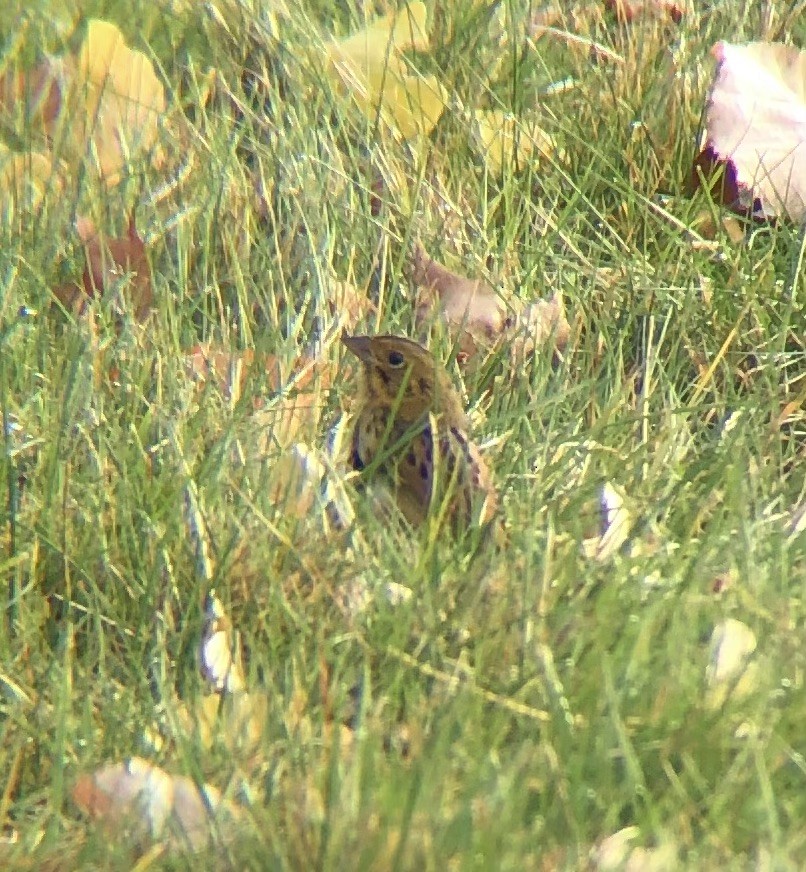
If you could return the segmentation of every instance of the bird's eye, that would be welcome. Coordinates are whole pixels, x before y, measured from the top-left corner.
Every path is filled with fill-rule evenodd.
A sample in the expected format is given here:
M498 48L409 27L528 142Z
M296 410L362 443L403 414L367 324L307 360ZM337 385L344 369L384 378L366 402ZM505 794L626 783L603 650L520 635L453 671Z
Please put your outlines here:
M388 362L391 367L397 368L401 367L405 362L405 358L400 352L396 351L391 351L388 356Z

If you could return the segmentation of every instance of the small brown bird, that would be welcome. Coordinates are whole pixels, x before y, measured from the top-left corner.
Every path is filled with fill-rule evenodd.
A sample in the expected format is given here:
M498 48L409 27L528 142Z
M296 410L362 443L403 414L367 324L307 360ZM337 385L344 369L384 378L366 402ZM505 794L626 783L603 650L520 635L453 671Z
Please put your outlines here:
M492 518L497 505L497 496L487 467L477 448L468 438L469 424L459 395L445 370L426 349L409 339L392 335L370 336L343 336L342 342L362 363L361 389L356 410L350 461L354 469L380 475L389 483L399 508L410 524L419 525L432 507L439 515L444 511L459 530L473 523L484 524Z

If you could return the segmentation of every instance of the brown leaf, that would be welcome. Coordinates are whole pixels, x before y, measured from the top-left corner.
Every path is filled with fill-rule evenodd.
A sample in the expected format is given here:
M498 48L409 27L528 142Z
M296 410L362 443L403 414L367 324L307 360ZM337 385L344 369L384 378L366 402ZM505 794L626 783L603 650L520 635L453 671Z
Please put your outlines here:
M501 335L508 323L506 306L493 288L481 280L472 279L456 274L430 257L421 245L417 244L412 255L411 268L411 280L420 287L415 314L418 325L422 325L434 316L435 310L441 314L458 344L458 351L470 357L481 348L490 348Z
M26 121L34 121L44 126L46 130L55 122L61 111L65 86L65 78L72 73L72 66L59 59L46 57L38 66L26 71L8 71L0 77L0 106L9 113L23 105Z
M107 294L114 289L119 293L124 293L133 306L135 317L142 322L150 313L153 297L150 268L144 243L137 232L133 214L125 237L108 240L97 230L90 219L79 217L76 222L78 233L83 243L87 262L80 286L74 283L67 283L54 289L54 295L67 308L79 314L85 312L87 299Z
M247 377L255 358L254 351L250 349L238 351L217 347L208 343L195 345L187 355L185 369L189 376L201 387L212 379L224 397L235 402L239 399ZM270 364L267 363L267 370L271 371Z
M806 216L806 54L795 47L782 44L759 42L736 46L720 40L712 50L717 66L706 111L706 149L697 157L697 165L710 170L713 163L727 166L721 199L727 206L765 218L786 217L795 222L802 222Z
M675 2L671 0L604 0L605 7L610 11L614 12L620 23L631 23L642 18L658 19L663 18L670 18L676 25L681 22L685 11L684 4Z

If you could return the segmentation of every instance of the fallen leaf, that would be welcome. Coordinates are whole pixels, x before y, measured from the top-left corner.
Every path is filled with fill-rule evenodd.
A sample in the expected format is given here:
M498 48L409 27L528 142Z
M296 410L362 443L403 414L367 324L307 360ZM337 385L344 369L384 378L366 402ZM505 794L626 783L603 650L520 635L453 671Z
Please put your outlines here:
M564 350L570 338L570 325L567 319L562 295L558 291L548 300L538 300L525 306L517 315L515 328L510 347L513 366L518 367L531 358L539 350L546 347L549 341L558 352Z
M11 71L0 77L0 102L9 111L21 104L28 122L39 124L50 141L59 144L59 157L69 163L86 158L107 187L117 185L133 157L148 153L153 164L160 164L160 158L155 148L159 126L166 108L164 89L150 61L143 53L129 48L118 28L109 22L92 19L88 22L86 35L77 55L60 58L47 58L37 66L25 72Z
M73 133L77 147L92 156L100 176L109 187L120 181L123 170L133 155L149 151L156 142L159 123L166 109L164 90L149 59L142 53L129 48L117 27L109 22L93 19L88 24L86 37L77 56L75 86L81 99L78 118L65 118L64 122Z
M189 376L200 386L213 382L224 397L236 404L240 398L248 375L255 360L254 350L248 349L241 351L226 349L208 343L195 345L187 355L185 361L185 369ZM277 359L267 355L266 367L269 372L273 372Z
M299 442L292 445L290 449L282 452L273 468L269 494L274 504L282 508L284 514L298 518L306 517L316 510L320 511L325 531L333 528L340 530L350 526L354 518L354 512L343 483L325 454Z
M185 776L173 776L142 758L133 757L124 762L106 765L91 773L78 778L72 789L72 797L77 806L92 818L102 823L110 833L120 834L122 826L124 835L139 841L144 838L158 840L167 838L174 847L185 846L197 851L224 834L223 828L239 817L239 810L231 802L223 800L220 791L209 785L200 785Z
M476 110L474 114L474 130L477 147L488 166L495 174L501 174L507 166L517 171L530 164L536 165L541 157L551 157L556 151L556 141L534 122L530 122L499 110Z
M471 279L455 273L431 258L420 244L416 244L411 261L411 279L420 289L417 300L415 316L417 324L421 326L433 318L436 312L442 316L458 343L458 351L471 357L481 348L488 349L495 343L509 324L506 306L493 288L480 279Z
M19 70L9 69L0 76L0 105L7 113L12 114L18 109L22 109L26 124L33 122L42 126L44 130L51 131L62 109L63 95L69 86L66 81L74 72L72 59L66 59L46 57L36 66L28 70Z
M91 220L79 216L76 222L78 233L83 243L87 263L80 286L75 283L67 283L54 289L54 295L67 308L79 314L83 313L88 299L107 295L114 290L118 297L125 296L132 306L137 320L144 321L150 313L153 297L150 268L144 243L137 232L133 214L125 237L108 240L95 227Z
M757 647L756 636L750 628L740 620L729 618L716 625L711 636L709 662L706 668L706 680L707 688L705 701L708 708L719 708L730 698L736 699L745 696L753 690L757 683L758 671L758 664L750 660Z
M273 397L265 402L262 408L256 410L251 419L262 433L259 451L262 455L276 454L278 448L282 452L286 451L293 443L313 434L324 406L324 397L316 390L296 391Z
M587 557L602 562L607 560L620 550L628 540L633 524L631 516L625 505L624 496L609 482L605 482L602 488L600 499L602 518L602 531L600 535L586 540L582 543L583 552Z
M0 190L3 201L3 213L8 214L16 209L36 211L47 194L57 198L63 186L58 168L45 153L33 152L13 152L0 142Z
M206 598L205 607L205 619L199 655L202 673L217 693L232 693L244 691L246 687L242 662L242 654L239 636L234 633L232 624L214 590L210 590Z
M370 121L374 121L379 108L386 123L400 132L405 140L419 134L427 135L437 123L448 101L448 93L435 76L422 76L410 70L400 52L412 48L423 52L428 46L425 5L417 0L396 12L377 19L362 30L340 41L334 41L327 47L328 71L342 90L349 94Z
M331 314L339 321L334 331L339 332L344 328L351 332L361 320L376 309L365 291L360 291L352 282L333 278L327 291L326 303Z
M791 45L757 42L739 46L720 41L712 49L717 65L706 109L706 145L695 163L710 176L715 166L725 166L721 200L729 207L764 218L786 217L795 222L802 222L806 216L806 53ZM691 178L695 188L698 179Z
M675 845L669 841L665 841L657 847L647 848L634 844L641 836L641 830L635 826L628 826L601 840L590 852L591 867L598 872L663 872L672 872L679 867L678 852Z
M620 23L630 23L643 18L656 19L671 19L676 25L681 22L685 12L684 4L675 2L671 0L604 0L605 7L610 11L614 12Z
M745 228L737 217L730 215L714 216L712 209L703 209L692 219L689 230L693 250L719 250L711 242L722 235L726 235L731 243L739 244L745 239ZM739 194L735 194L730 202L735 202Z

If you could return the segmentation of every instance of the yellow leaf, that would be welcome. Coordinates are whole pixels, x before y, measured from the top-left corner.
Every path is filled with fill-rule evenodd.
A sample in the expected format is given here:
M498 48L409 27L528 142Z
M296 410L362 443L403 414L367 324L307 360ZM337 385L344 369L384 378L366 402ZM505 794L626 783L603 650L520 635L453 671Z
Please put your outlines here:
M9 209L18 208L30 208L35 210L48 192L53 190L57 195L61 188L61 181L49 157L38 152L22 153L13 152L0 142L0 207L3 213L8 214Z
M426 8L422 2L414 2L402 8L399 12L386 15L354 34L330 46L328 50L331 60L337 67L346 68L353 77L365 77L371 69L384 68L388 58L398 62L394 53L408 49L427 50L428 38L426 34Z
M533 122L526 122L500 110L476 110L474 117L475 135L478 147L490 169L497 173L502 173L504 166L512 165L516 168L521 168L533 161L536 163L541 155L548 157L552 155L556 149L556 145L552 137L543 131Z
M434 76L422 77L415 75L405 75L399 76L387 74L386 80L382 85L379 77L375 82L371 76L371 93L381 93L383 117L390 126L397 128L404 139L410 139L419 133L427 136L437 123L447 103L448 97L447 91Z
M419 133L430 133L447 104L447 92L434 76L423 77L409 72L400 52L412 48L419 50L427 50L426 11L423 2L413 2L398 12L378 19L357 33L328 47L328 70L339 86L350 95L368 118L373 119L379 108L385 122L407 139Z
M121 171L132 155L148 150L156 143L158 123L166 108L164 90L149 60L143 53L128 48L118 28L111 23L99 20L90 20L86 38L77 57L75 85L78 90L78 99L84 102L79 107L82 123L76 123L76 119L65 119L80 147L86 143L94 157L100 174L108 185L114 185L120 178Z

